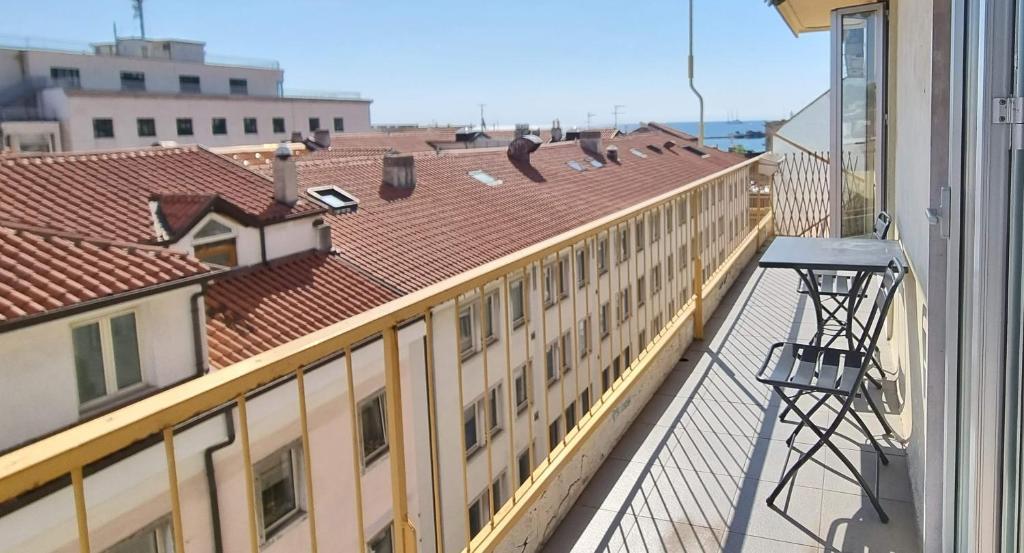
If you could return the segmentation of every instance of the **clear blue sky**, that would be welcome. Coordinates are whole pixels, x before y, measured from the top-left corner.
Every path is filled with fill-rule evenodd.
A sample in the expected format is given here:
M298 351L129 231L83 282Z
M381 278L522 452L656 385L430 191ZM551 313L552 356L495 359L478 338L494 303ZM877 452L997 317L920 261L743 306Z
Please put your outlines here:
M546 123L558 116L565 126L586 123L586 112L595 112L594 124L610 123L613 104L625 104L620 121L695 121L698 106L686 83L687 9L686 0L606 1L377 0L373 1L281 0L145 0L147 36L204 40L209 53L277 59L285 70L285 88L354 90L374 99L371 111L373 123L477 121L479 103L485 103L488 122L510 125L516 122ZM707 119L719 120L732 113L742 119L779 118L799 109L828 87L828 34L817 33L794 38L775 11L760 0L696 0L696 81L706 100ZM52 0L33 5L22 0L0 0L0 33L87 42L110 40L114 22L122 35L138 34L129 0Z

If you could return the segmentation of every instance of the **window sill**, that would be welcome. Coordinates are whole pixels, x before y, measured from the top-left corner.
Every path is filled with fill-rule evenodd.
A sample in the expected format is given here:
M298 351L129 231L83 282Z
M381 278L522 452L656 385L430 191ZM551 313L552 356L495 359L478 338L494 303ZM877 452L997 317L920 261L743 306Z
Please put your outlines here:
M546 383L547 388L551 388L553 386L558 382L560 378L556 376L557 377L549 378Z
M526 401L516 406L517 411L516 413L517 417L521 415L528 410L529 403L530 402Z
M261 548L266 547L281 539L284 534L292 527L307 518L307 512L298 508L296 511L280 521L271 529L266 530L266 536L260 543Z
M143 382L139 383L105 396L91 400L79 406L79 418L92 418L103 412L119 407L137 400L155 391L156 387Z
M363 458L362 463L362 471L364 474L376 464L388 456L389 447L385 446L385 447L369 456Z
M460 357L463 362L468 360L477 355L480 350L474 348L472 349L460 352Z
M526 322L525 316L521 318L513 321L512 322L512 329L515 330L523 326Z

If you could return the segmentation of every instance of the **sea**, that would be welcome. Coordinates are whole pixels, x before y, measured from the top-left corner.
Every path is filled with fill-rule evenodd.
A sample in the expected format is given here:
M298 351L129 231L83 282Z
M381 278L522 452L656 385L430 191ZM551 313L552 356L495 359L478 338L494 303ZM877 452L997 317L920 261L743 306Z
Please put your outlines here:
M738 132L743 133L749 130L765 132L765 120L752 120L739 122L719 121L705 121L705 144L723 150L727 150L739 144L748 152L763 152L765 148L765 138L746 138L740 139L730 138L731 134ZM671 122L667 125L693 135L698 135L698 122ZM635 129L638 125L623 125L623 129L627 131Z

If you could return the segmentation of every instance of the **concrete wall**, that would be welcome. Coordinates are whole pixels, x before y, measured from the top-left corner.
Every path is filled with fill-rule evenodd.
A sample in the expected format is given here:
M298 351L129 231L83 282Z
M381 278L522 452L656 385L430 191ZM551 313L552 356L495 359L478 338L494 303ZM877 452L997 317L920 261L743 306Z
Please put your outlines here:
M67 91L67 107L60 107L56 99L50 109L59 114L67 129L64 144L66 150L83 151L148 146L158 141L174 141L184 144L197 143L209 146L227 146L245 144L272 143L288 139L294 130L310 136L308 121L309 117L319 117L321 128L333 129L333 118L342 116L346 132L370 131L369 101L360 101L224 96L157 95L144 93L96 93ZM112 118L114 126L114 138L94 138L93 118ZM156 137L139 137L137 130L137 118L154 118L156 127ZM176 118L192 118L194 135L178 136ZM227 119L227 135L213 135L212 122L214 117ZM257 117L257 133L244 133L243 118ZM277 116L285 119L285 133L274 133L271 120Z
M4 399L0 404L0 450L4 449L77 422L81 416L79 403L71 331L73 325L111 314L131 310L136 311L136 317L144 382L153 388L166 387L196 373L190 301L191 295L200 291L200 286L189 286L73 316L42 323L0 334L0 351L4 352L4 361L0 369L0 389L4 390Z

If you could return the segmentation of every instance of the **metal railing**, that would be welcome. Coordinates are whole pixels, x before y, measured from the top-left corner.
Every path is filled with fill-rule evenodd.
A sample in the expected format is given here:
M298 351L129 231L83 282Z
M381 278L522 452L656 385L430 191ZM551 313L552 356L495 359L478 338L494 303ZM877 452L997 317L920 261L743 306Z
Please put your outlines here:
M265 539L253 451L266 449L266 432L252 425L251 405L264 393L295 381L295 461L310 552L318 549L318 520L355 521L355 550L364 548L377 512L367 514L385 495L380 487L364 494L364 478L387 482L394 551L416 551L419 539L437 551L492 551L542 494L548 481L612 414L612 409L673 331L692 316L695 336L703 335L702 285L730 266L730 256L750 240L749 191L757 157L360 314L259 355L169 389L0 457L0 501L26 504L70 485L79 551L110 545L107 529L89 526L96 504L90 504L86 482L113 458L163 448L173 550L183 552L187 542L179 468L194 462L175 447L196 449L188 433L210 412L237 417L239 465L231 465L245 480L244 504L248 549L256 553ZM340 406L351 440L353 516L317 516L318 506L348 502L329 495L330 484L315 485L314 477L342 468L347 459L318 456L310 435L312 403L322 418L323 405ZM382 368L387 477L379 480L367 458L363 419L366 396L357 392L369 376L353 360ZM307 389L307 378L326 363L338 366L343 393L326 384ZM418 485L432 495L410 514L409 498ZM422 478L406 464L410 455L429 465L429 478ZM409 386L423 378L426 406L414 402L421 388ZM514 476L524 450L529 473ZM419 436L429 436L426 454L415 447ZM515 382L523 368L525 400ZM404 426L410 423L416 428L409 439ZM111 502L108 490L96 501ZM359 351L380 351L361 359Z
M303 89L285 88L283 91L283 97L298 98L323 99L346 100L357 100L362 99L361 93L353 91L337 91L310 89Z

